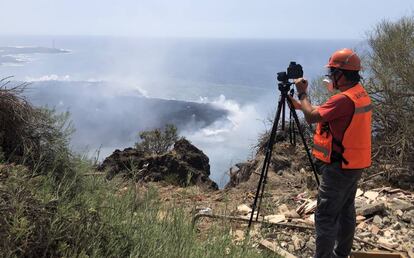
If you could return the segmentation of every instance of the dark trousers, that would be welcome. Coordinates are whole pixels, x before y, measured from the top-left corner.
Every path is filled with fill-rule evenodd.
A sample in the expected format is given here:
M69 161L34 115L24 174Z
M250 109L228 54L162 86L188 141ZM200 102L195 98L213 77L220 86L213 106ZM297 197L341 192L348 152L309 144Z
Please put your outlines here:
M316 247L315 258L347 257L351 251L356 224L355 203L355 197L358 181L361 176L362 170L343 170L340 166L340 162L335 162L330 164L318 163L319 172L321 176L320 184L318 193L317 206L315 214L316 240Z

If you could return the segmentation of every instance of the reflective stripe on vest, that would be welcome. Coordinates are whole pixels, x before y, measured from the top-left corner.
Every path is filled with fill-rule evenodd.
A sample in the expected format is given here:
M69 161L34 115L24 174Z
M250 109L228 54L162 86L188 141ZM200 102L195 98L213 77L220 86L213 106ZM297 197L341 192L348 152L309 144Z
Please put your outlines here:
M343 149L342 158L348 162L346 163L342 162L342 168L347 169L359 169L369 167L371 164L371 124L372 108L371 101L368 94L360 84L358 84L344 92L338 93L346 96L354 102L355 109L354 114L349 125L344 133L342 141ZM331 163L333 140L332 134L328 131L328 132L323 131L322 123L318 123L314 137L314 146L312 152L315 157L316 158L326 163Z
M362 107L356 108L355 109L354 115L355 114L365 113L371 111L373 108L371 104L367 105Z
M322 153L324 153L322 154L326 157L328 157L329 153L329 149L326 148L320 145L314 144L313 148L318 151Z

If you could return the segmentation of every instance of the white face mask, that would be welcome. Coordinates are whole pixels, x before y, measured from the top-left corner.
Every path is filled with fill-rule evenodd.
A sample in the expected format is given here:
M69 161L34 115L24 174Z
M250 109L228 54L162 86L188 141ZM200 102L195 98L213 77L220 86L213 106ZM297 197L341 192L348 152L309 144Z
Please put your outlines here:
M328 78L324 78L326 79L323 79L323 84L324 82L325 86L329 92L333 92L334 90L334 88L332 80Z

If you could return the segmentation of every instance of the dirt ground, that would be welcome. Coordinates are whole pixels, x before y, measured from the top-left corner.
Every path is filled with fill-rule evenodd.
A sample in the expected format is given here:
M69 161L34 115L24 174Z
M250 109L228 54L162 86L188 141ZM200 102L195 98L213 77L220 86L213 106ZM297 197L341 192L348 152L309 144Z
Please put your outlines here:
M287 143L278 143L273 151L272 162L269 169L265 192L260 208L259 219L267 223L256 223L250 231L251 241L259 248L270 248L277 252L286 256L307 257L312 257L315 247L313 210L315 210L317 193L316 182L305 152L301 146L294 147ZM363 251L378 250L403 253L408 257L414 257L414 193L406 190L390 187L377 182L372 182L372 171L367 171L367 175L360 181L360 188L356 196L357 215L357 228L353 251ZM204 231L212 226L222 222L222 216L228 216L235 243L241 243L245 238L245 234L263 163L263 155L258 155L255 159L246 162L253 164L251 174L247 181L242 182L235 186L215 191L203 188L199 186L183 187L168 185L162 182L145 184L139 187L147 188L151 185L158 189L161 200L169 207L177 204L186 209L191 216L200 215L195 224L202 237ZM269 247L270 242L274 247Z

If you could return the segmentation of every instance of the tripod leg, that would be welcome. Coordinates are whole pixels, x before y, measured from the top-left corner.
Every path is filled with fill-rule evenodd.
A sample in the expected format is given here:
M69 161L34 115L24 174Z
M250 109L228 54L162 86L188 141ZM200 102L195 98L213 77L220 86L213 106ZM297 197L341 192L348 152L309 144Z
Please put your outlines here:
M283 103L285 103L285 99L282 95L281 97L278 104L278 105L275 117L273 124L271 133L269 139L267 143L265 157L260 177L255 196L254 202L253 202L251 214L248 226L249 230L250 229L253 219L254 213L256 209L256 207L260 208L260 204L259 206L257 206L257 202L259 198L259 196L263 197L263 193L260 193L264 191L264 186L266 182L267 172L270 162L274 143L276 135L278 124L283 106ZM258 217L258 211L257 214L256 221Z
M293 144L293 140L292 129L292 116L290 112L289 114L289 140L290 144Z
M294 121L292 119L292 126L293 130L292 128L293 134L293 145L296 146L296 133ZM292 112L290 112L291 114L292 116Z
M306 152L313 171L314 173L315 179L317 183L318 187L320 183L319 180L316 170L315 165L312 159L309 148L304 137L302 129L300 126L300 122L296 112L293 105L292 100L291 100L288 98L287 97L288 104L293 116L296 123L297 128L300 135Z
M290 143L295 146L296 146L296 133L294 125L294 122L292 118L292 113L290 110L289 115L289 125ZM293 97L294 93L294 89L291 89L289 92L290 97Z
M295 133L294 122L292 119L292 112L289 112L289 136L290 142L292 145L296 145Z
M282 107L282 130L284 133L285 129L285 114L286 104L287 103L283 102Z
M264 162L264 166L266 166L265 170L265 174L264 177L263 182L260 193L259 203L257 207L257 212L255 220L258 221L260 210L261 204L263 199L266 183L267 185L267 181L268 169L271 162L271 153L270 156L269 160L265 163Z
M265 190L266 182L267 184L268 169L271 162L271 158L274 142L274 140L273 140L270 153L270 156L266 163L264 163L264 166L266 166L265 171L264 169L265 173L264 178L260 195L259 202L257 209L256 221L257 221L259 216L261 204L262 202ZM286 104L286 97L282 92L281 100L284 104L283 105L284 108ZM276 125L276 131L277 129L277 123ZM281 116L284 117L284 115ZM278 121L278 116L277 119ZM282 114L284 114L283 112ZM280 118L280 115L279 116ZM276 133L275 134L276 136Z

